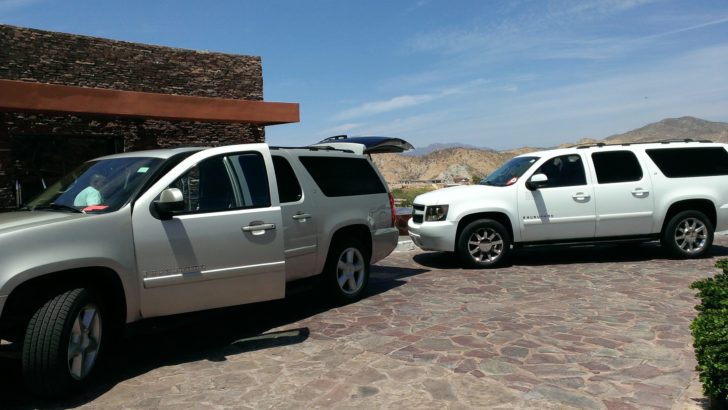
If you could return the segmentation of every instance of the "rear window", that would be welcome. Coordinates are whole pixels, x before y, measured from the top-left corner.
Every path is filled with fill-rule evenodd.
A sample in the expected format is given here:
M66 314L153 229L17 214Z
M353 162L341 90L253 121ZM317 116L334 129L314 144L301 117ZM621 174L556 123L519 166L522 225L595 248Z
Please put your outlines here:
M671 178L696 177L722 175L728 175L728 151L721 147L698 147L694 148L681 148L649 149L645 151L666 177Z
M387 193L386 189L370 162L363 158L325 157L300 157L301 162L324 194L329 197L335 197Z

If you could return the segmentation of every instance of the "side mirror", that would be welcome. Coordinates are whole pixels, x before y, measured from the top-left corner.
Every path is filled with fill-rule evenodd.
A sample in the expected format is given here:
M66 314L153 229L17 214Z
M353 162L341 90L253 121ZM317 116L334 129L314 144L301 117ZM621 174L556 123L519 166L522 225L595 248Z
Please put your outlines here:
M184 210L184 198L180 189L176 188L168 188L161 192L159 199L153 203L155 208L161 219L165 220L171 218L174 212Z
M548 181L548 177L544 174L534 174L526 183L526 188L532 191L536 190L543 187L547 185Z

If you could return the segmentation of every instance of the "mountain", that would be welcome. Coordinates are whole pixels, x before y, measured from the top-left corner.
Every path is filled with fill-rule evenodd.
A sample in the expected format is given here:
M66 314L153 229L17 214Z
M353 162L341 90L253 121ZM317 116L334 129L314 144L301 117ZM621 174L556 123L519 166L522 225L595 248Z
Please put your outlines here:
M728 143L728 123L712 122L692 117L686 117L666 119L623 134L614 135L605 139L604 142L612 144L619 143L630 143L671 139L682 139L689 138L695 140L710 140L716 142Z
M417 148L403 153L404 156L415 156L417 157L426 155L432 152L452 148L482 149L472 145L457 143L435 143L421 148Z
M464 144L450 143L448 144L434 144L421 149L424 154L415 155L397 154L384 154L372 155L374 161L391 187L396 187L405 181L414 181L441 180L450 183L461 177L471 178L475 176L480 177L487 175L500 165L514 156L544 148L526 147L505 151L476 148ZM683 117L662 120L623 134L613 135L601 141L586 138L574 143L565 143L560 146L601 142L613 144L690 138L694 140L706 139L718 142L728 143L728 123L712 122L692 117Z
M475 176L481 178L489 173L505 161L523 152L522 150L504 151L498 151L458 147L435 151L419 157L405 156L401 154L389 154L373 155L373 160L378 167L389 184L393 186L405 181L442 180L451 184L457 178L462 177L471 178Z

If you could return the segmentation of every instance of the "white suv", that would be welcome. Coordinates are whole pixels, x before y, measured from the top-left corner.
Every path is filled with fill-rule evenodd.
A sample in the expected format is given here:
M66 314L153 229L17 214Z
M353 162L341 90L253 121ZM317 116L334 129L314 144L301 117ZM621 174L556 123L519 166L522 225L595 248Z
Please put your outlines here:
M685 258L701 256L711 247L714 231L728 229L728 145L708 141L674 140L655 143L607 145L601 143L525 154L510 160L477 185L446 188L418 196L414 202L413 216L409 223L409 233L414 243L422 249L455 252L467 266L490 267L503 263L512 246L560 243L635 241L660 240L675 256Z

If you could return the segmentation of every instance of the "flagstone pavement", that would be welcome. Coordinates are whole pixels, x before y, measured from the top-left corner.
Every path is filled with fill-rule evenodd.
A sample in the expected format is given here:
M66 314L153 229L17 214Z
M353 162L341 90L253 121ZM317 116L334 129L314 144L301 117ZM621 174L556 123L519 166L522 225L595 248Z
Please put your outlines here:
M728 236L719 235L709 257L696 260L671 260L657 244L521 250L513 254L511 266L490 270L461 269L449 254L399 250L373 267L366 297L357 303L334 308L323 302L316 292L304 292L285 300L155 321L125 340L100 371L98 382L89 386L88 393L66 402L42 402L29 397L19 382L17 360L0 359L0 408L27 407L76 407L96 409L214 409L221 408L266 409L334 408L339 409L469 409L481 408L596 409L707 409L697 377L689 327L697 300L689 283L716 274L715 260L728 257Z

